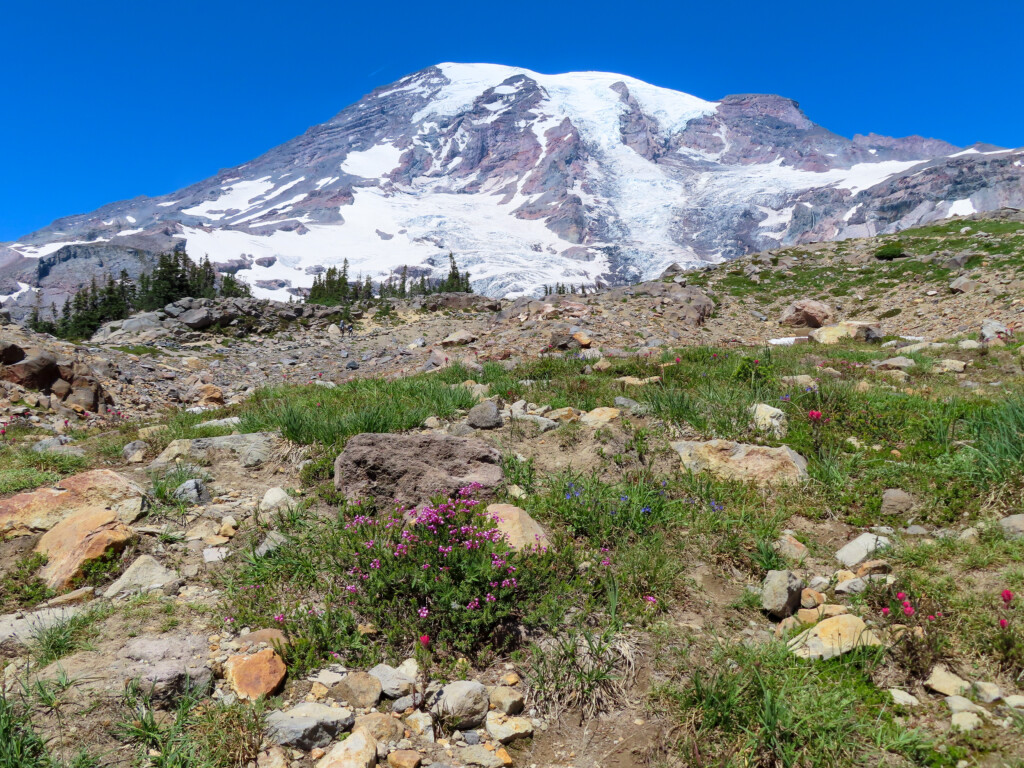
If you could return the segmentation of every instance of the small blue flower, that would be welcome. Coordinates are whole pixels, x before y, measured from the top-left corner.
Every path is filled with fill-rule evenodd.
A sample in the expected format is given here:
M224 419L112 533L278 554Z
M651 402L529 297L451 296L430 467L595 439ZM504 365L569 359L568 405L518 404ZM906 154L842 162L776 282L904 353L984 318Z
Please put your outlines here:
M642 508L641 512L644 514L650 514L651 510L650 506L646 506Z

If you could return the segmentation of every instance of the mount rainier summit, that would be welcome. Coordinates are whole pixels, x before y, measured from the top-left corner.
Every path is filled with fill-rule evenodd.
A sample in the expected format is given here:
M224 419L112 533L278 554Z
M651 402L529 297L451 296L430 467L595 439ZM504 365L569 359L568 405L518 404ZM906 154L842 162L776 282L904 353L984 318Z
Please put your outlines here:
M544 284L618 284L657 276L673 261L685 266L714 263L747 253L785 245L886 233L954 215L1024 205L1024 152L980 144L964 149L933 138L841 137L810 121L793 100L771 95L732 95L712 102L615 74L588 72L547 75L509 66L449 63L433 66L378 89L330 119L256 159L171 194L112 203L93 212L63 218L0 249L0 297L20 315L37 300L60 302L92 277L127 269L133 276L148 269L155 253L180 248L250 282L256 295L280 299L302 295L317 273L348 258L351 272L381 280L406 265L412 275L445 271L450 250L472 275L475 290L497 297L538 293Z

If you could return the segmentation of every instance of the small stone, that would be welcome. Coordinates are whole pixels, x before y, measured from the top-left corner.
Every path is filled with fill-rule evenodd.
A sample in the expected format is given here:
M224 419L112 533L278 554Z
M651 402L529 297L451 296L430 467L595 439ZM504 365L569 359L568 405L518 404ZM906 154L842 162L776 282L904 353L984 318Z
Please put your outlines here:
M983 724L978 714L971 712L958 712L952 716L951 722L953 730L964 732L969 732L975 730Z
M914 499L911 495L900 489L888 489L883 492L881 508L881 513L885 515L904 515L910 512L914 505Z
M613 420L618 418L621 412L618 408L600 407L583 414L580 418L580 422L584 425L593 428L599 428L605 426Z
M383 691L380 681L375 677L365 672L354 672L349 674L340 682L330 688L329 693L336 700L343 701L354 707L361 708L375 707L380 700Z
M388 768L417 768L421 765L422 757L417 751L409 749L402 749L390 753L387 758Z
M503 419L496 403L491 400L485 400L472 408L469 412L467 418L468 424L475 429L482 429L486 430L500 428L503 424Z
M886 560L877 559L867 561L861 564L857 569L856 574L858 578L863 578L867 576L888 574L892 570L890 565Z
M777 571L773 570L768 572L762 584L761 591L761 604L763 609L771 615L781 618L791 615L797 610L800 604L803 587L803 582L796 574L790 571Z
M775 542L774 547L782 556L794 561L800 561L807 557L808 553L808 549L805 545L790 534L784 534Z
M384 664L380 664L368 670L368 674L378 679L381 685L383 695L393 699L412 694L415 686L414 680L393 667Z
M432 716L426 712L419 711L408 715L405 719L405 723L413 735L422 737L431 742L435 739Z
M268 714L266 718L268 737L277 744L307 751L317 747L325 747L341 733L352 728L355 720L350 709L331 707L316 703L303 703L284 711L275 711Z
M975 695L978 700L984 703L992 703L1001 699L1001 691L998 685L990 682L977 681L973 684L972 688Z
M177 500L193 505L209 503L212 498L205 484L201 479L194 478L181 483L171 495Z
M838 561L849 568L857 565L868 559L876 550L890 546L890 540L885 537L870 533L863 533L840 549L835 556Z
M267 649L251 655L238 655L230 657L225 664L225 679L240 699L252 700L276 693L283 683L286 675L286 667L282 658L273 649Z
M906 707L915 707L920 705L920 701L916 697L909 693L899 689L890 689L888 690L895 704Z
M987 713L983 708L963 696L957 695L945 697L945 702L950 709L952 713L967 712L974 712L985 716Z
M282 487L274 487L267 490L264 495L260 504L260 512L266 514L284 509L290 509L294 507L297 502Z
M801 593L801 607L804 609L812 609L817 606L822 605L825 601L825 596L819 591L809 588L804 588Z
M377 746L371 735L365 731L358 728L343 741L337 744L316 763L316 768L374 768L377 764Z
M523 711L524 705L524 698L523 694L513 688L506 686L497 686L490 690L489 699L491 705L496 710L509 715L516 715Z
M523 717L510 717L500 712L492 711L486 715L486 731L494 739L506 745L517 739L532 736L534 729L530 720Z
M862 619L852 614L844 614L826 619L815 626L790 640L788 646L793 654L802 658L827 660L843 654L858 647L882 645L881 641L866 626Z
M387 714L376 712L372 712L355 718L354 730L367 732L375 741L388 743L400 740L404 735L404 729L401 721Z
M1000 520L999 524L1006 536L1010 538L1017 538L1024 537L1024 513L1009 516Z
M504 686L513 686L518 685L521 681L520 676L515 672L508 672L501 676L500 681Z
M961 695L970 690L970 684L951 672L942 664L937 664L933 669L924 684L928 689L947 696Z
M478 682L468 681L457 681L447 684L439 691L437 699L431 709L432 713L450 722L454 728L470 728L477 727L483 723L489 707L489 699L485 687Z

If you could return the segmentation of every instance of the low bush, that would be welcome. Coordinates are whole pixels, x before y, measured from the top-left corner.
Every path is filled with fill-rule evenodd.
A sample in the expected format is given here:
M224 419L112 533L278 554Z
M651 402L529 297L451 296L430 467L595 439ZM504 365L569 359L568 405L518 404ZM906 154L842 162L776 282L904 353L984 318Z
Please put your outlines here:
M305 667L325 660L373 657L372 643L357 632L359 625L373 625L382 650L393 656L409 653L416 638L427 635L439 656L510 650L519 642L518 625L537 626L558 621L568 605L567 595L577 590L577 550L568 542L554 542L551 547L513 551L491 517L471 495L478 489L469 485L457 497L416 510L399 509L369 517L358 505L341 507L335 519L316 519L299 512L280 519L278 528L290 541L264 558L251 557L227 582L226 618L231 624L281 627L291 638L291 661Z

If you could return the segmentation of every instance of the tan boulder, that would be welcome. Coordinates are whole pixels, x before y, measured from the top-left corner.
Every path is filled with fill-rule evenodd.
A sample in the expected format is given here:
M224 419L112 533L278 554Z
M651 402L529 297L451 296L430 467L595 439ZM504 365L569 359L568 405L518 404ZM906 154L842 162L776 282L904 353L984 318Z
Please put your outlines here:
M224 665L225 679L240 699L254 700L262 696L268 696L277 692L283 683L286 675L286 667L282 658L273 649L266 649L253 654L231 656Z
M880 326L876 323L861 321L845 321L833 325L829 325L817 328L809 333L809 338L813 341L825 345L834 344L846 339L851 339L861 341L873 341L881 338L883 334Z
M417 751L409 749L401 749L389 753L387 759L389 768L418 768L422 762L422 757Z
M620 416L620 410L612 407L600 407L583 414L580 418L581 423L588 427L597 428L604 426Z
M678 453L683 466L691 472L707 472L721 479L748 481L761 485L793 483L808 479L807 460L787 446L771 447L739 443L716 439L704 442L692 441L671 442L670 447Z
M363 730L356 728L345 740L338 743L317 762L316 768L374 768L377 764L377 746L372 736Z
M374 740L387 743L397 741L404 737L404 726L400 720L388 714L377 712L372 712L355 718L354 731L362 730L369 734Z
M789 326L818 328L827 325L835 319L834 311L827 305L821 302L813 300L800 300L790 304L783 312L779 320L780 324Z
M195 391L195 396L194 400L197 405L205 407L216 407L223 406L225 402L222 390L217 386L210 384L205 384L198 387Z
M73 512L40 538L34 551L47 556L47 562L40 571L39 575L49 588L60 591L68 588L81 573L85 564L99 559L111 553L118 553L134 538L134 534L128 526L118 520L116 511L100 508L88 507Z
M22 493L0 501L0 536L24 536L49 530L76 509L112 509L115 513L115 518L126 523L133 522L144 510L144 491L139 485L113 471L103 469L90 471L64 478L54 487L41 488L31 492Z
M498 529L504 533L507 541L512 548L517 550L533 547L549 547L549 541L544 531L526 511L516 506L508 504L489 504L486 512L495 519Z
M933 669L924 684L926 688L946 696L965 695L970 689L970 684L952 672L944 664L937 664Z
M813 627L801 633L788 642L788 648L795 655L802 658L827 660L844 654L858 647L883 645L878 637L868 629L862 619L852 614L842 614L824 620Z

